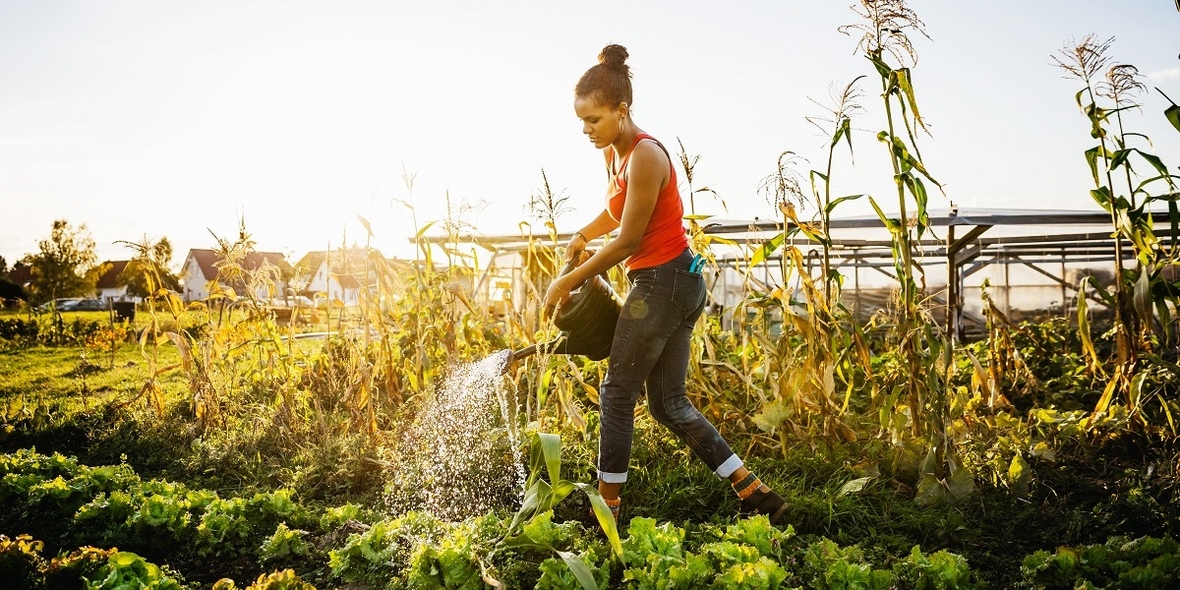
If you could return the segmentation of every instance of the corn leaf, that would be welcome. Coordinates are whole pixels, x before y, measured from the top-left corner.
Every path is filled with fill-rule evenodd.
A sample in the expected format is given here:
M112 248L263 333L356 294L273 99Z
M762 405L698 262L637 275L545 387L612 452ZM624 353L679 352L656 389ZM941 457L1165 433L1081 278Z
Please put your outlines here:
M1174 251L1177 247L1179 238L1180 240L1180 210L1175 199L1171 199L1168 203L1169 213L1169 218L1171 229L1171 246Z
M1109 160L1112 154L1101 145L1098 145L1084 152L1086 159L1091 171L1092 177L1096 186L1102 186L1099 174L1098 163L1098 158L1103 158L1104 162Z
M928 197L927 192L921 179L910 174L904 174L903 178L906 185L914 196L917 207L916 215L917 217L917 225L916 229L917 237L920 239L924 233L925 229L929 227L928 202Z
M888 64L886 64L880 56L878 51L876 54L872 53L867 54L866 58L870 61L881 77L888 78L892 70Z
M829 203L825 209L826 214L830 215L836 206L843 202L858 199L866 195L863 194L856 194L854 195L849 195L837 198L833 200Z
M554 485L560 480L561 462L561 444L559 435L548 433L538 433L537 435L539 444L551 483Z
M1149 274L1142 268L1133 290L1133 301L1135 309L1141 319L1150 322L1153 317L1152 307L1152 295Z
M422 239L427 231L437 222L435 221L431 221L427 223L416 233L415 237L418 239Z
M894 136L892 139L892 150L895 157L905 164L903 171L908 167L916 170L929 180L935 184L941 186L939 182L931 176L925 168L922 162L913 155L900 137Z
M1098 375L1105 376L1102 366L1102 360L1099 356L1093 343L1089 322L1088 311L1087 287L1091 282L1091 277L1087 276L1083 278L1078 290L1077 317L1079 334L1084 352L1090 360L1090 365Z
M510 530L514 530L528 518L529 518L537 512L546 510L551 504L552 490L548 483L543 480L538 480L527 489L523 499L519 508L510 525Z
M820 194L820 191L816 184L816 179L817 177L823 181L827 185L829 181L828 176L816 170L811 170L809 174L812 190L814 194Z
M585 492L591 503L594 512L600 526L607 537L614 553L617 557L621 558L623 554L619 532L613 515L598 490L587 484L576 482L575 486Z
M1164 111L1165 116L1177 131L1180 131L1180 106L1173 104Z
M1104 186L1090 191L1091 196L1106 212L1111 212L1113 206L1109 188Z
M1087 427L1092 424L1096 415L1105 413L1109 407L1122 376L1122 365L1116 365L1114 374L1105 387L1102 395L1096 405L1092 414L1087 421Z
M894 234L900 234L902 231L901 221L896 218L890 218L885 215L874 199L870 195L869 199L870 203L887 229Z
M1130 396L1128 402L1129 410L1134 411L1139 408L1143 395L1144 382L1146 375L1143 371L1133 376L1131 385Z
M768 259L776 251L782 246L786 238L786 232L779 234L763 243L752 255L749 265L750 269L754 267Z
M844 117L839 124L837 133L832 145L833 148L842 136L845 138L851 154L853 153L851 126L851 119L848 117Z
M362 225L370 238L376 237L373 232L371 228L370 222L364 217L358 214L356 216L359 221Z
M598 586L592 572L581 558L571 552L563 551L556 551L556 552L585 590L597 590Z
M899 68L893 72L897 83L897 87L900 89L905 101L908 105L915 122L924 129L926 128L919 111L911 81L910 68Z

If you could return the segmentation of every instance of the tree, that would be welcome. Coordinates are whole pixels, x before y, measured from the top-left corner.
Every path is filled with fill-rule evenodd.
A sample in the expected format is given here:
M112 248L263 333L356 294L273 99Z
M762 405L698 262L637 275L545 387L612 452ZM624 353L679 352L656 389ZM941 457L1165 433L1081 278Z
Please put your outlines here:
M37 303L58 298L88 295L93 293L101 268L98 264L94 241L85 224L74 228L65 220L54 220L50 238L38 242L39 253L26 255L21 261L30 266L32 275L32 296Z
M172 246L166 237L162 237L154 243L146 235L140 243L121 242L137 252L117 279L119 285L125 286L129 295L140 297L148 297L161 288L175 291L179 291L179 279L169 268L173 254Z
M0 256L0 275L7 274L8 270L7 260L2 256Z

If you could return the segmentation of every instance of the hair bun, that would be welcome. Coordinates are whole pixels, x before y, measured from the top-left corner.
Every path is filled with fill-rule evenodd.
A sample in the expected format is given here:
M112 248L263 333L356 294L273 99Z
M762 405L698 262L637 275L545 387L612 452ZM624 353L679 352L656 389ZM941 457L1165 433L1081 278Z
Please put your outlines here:
M610 44L603 48L598 57L600 63L605 65L613 69L618 69L627 70L626 61L629 55L625 47L617 44Z

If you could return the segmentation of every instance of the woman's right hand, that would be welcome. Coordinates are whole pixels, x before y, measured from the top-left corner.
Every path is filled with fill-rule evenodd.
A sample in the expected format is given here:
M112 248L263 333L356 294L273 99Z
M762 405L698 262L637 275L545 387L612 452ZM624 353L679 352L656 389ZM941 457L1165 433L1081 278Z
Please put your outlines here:
M570 239L565 249L565 261L575 260L575 257L579 257L579 263L585 260L579 256L586 251L585 250L587 243L583 235L577 231Z

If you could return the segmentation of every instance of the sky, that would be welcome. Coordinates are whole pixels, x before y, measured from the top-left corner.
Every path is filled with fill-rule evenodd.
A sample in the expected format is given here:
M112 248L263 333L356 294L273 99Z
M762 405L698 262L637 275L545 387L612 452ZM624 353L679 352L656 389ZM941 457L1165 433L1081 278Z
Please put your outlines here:
M700 156L692 185L715 190L692 199L696 212L726 219L768 218L777 215L759 188L785 150L798 154L800 171L824 166L824 137L806 118L824 115L832 87L862 76L864 113L854 119L853 157L837 152L833 194L872 194L884 203L895 203L887 155L874 136L884 127L878 78L839 25L860 22L847 1L661 2L591 3L509 0L260 1L206 0L199 2L0 0L0 253L10 265L36 249L57 218L88 227L101 260L127 259L133 252L120 242L168 237L178 266L189 248L213 248L218 238L234 239L242 222L260 250L281 252L296 260L308 251L369 244L392 256L412 255L406 238L450 216L482 235L518 234L528 221L536 234L546 231L526 207L546 179L570 210L558 220L558 230L572 232L601 211L605 180L601 157L586 138L573 111L573 85L608 42L627 46L634 75L633 121L673 150ZM931 198L931 206L1093 209L1090 176L1082 154L1094 142L1073 98L1080 86L1051 64L1054 53L1088 34L1114 39L1109 57L1138 68L1148 89L1124 123L1152 139L1151 150L1175 168L1180 164L1180 136L1162 117L1168 102L1154 87L1180 102L1180 11L1172 0L1057 0L966 2L911 0L930 39L911 33L918 57L912 80L930 135L918 137L925 165L946 191ZM837 214L864 214L867 202L847 202ZM371 238L358 218L369 220Z

